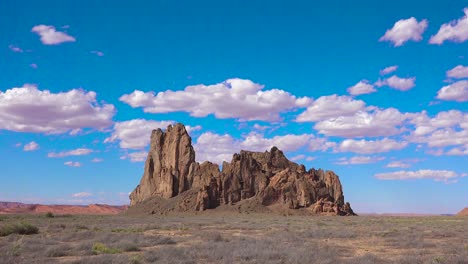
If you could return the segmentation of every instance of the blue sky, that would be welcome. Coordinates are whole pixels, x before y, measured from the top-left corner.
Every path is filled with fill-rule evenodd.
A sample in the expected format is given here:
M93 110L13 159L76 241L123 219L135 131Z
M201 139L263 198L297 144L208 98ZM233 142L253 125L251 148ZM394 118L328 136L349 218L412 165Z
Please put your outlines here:
M345 198L357 212L454 213L468 205L468 112L468 6L465 1L352 1L157 1L7 1L0 2L0 157L0 200L45 203L74 204L101 203L119 204L128 203L128 193L139 183L151 130L177 121L188 125L199 161L210 160L220 163L241 149L263 151L275 145L284 150L288 157L307 166L334 170L343 182Z

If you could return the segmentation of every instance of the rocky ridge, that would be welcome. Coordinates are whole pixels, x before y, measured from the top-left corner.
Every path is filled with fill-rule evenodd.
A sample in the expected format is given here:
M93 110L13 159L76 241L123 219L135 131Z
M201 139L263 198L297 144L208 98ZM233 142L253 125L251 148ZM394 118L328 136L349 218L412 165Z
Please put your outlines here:
M313 214L342 215L355 215L349 203L345 203L341 184L338 176L333 171L328 171L311 169L307 171L304 165L300 165L290 161L286 158L282 151L274 146L270 151L260 152L242 151L233 155L232 162L223 162L221 172L218 165L207 161L200 164L195 161L195 152L191 143L191 138L182 124L170 125L164 132L160 129L154 130L151 135L151 143L144 169L144 173L140 183L130 195L131 205L130 210L140 207L147 213L160 213L164 211L200 211L244 203L248 203L268 208L304 209Z

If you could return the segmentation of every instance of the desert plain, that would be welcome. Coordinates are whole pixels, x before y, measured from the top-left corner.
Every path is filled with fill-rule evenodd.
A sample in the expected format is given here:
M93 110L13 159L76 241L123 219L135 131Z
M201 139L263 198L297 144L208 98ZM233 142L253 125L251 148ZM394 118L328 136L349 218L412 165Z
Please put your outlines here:
M370 215L341 217L331 216L307 216L206 211L201 213L160 215L70 215L36 214L4 215L0 216L0 224L1 230L23 225L31 234L11 234L0 236L0 263L134 263L331 263L468 263L468 218L457 216L374 216Z

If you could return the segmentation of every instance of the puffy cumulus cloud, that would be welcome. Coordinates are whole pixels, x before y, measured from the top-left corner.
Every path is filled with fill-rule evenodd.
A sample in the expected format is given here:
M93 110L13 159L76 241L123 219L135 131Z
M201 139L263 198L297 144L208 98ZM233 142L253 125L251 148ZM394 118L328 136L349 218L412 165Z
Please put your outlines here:
M280 119L279 113L299 108L306 107L310 104L311 100L307 97L297 98L286 91L277 89L263 90L264 86L255 83L249 80L239 79L229 79L224 82L212 85L201 85L188 86L184 90L160 92L156 94L152 92L143 92L138 90L120 97L121 101L126 103L133 107L143 107L145 112L156 113L181 112L188 112L191 116L198 117L204 117L211 114L218 118L224 119L229 118L236 118L242 120L255 120L276 121Z
M385 138L380 140L356 140L348 139L343 141L336 147L335 151L340 152L352 152L360 154L367 154L380 153L404 149L409 143L402 141L397 141L389 138Z
M411 165L408 163L401 161L395 161L388 163L386 166L386 167L391 168L409 168Z
M376 179L385 180L406 180L427 179L433 179L436 181L440 181L450 183L456 182L461 175L460 175L453 171L447 170L431 170L425 169L427 170L409 171L400 171L384 173L379 173L374 175Z
M365 80L362 80L353 86L348 88L347 90L350 95L355 95L368 94L376 92L376 90L372 84L369 84L369 82Z
M39 149L39 144L35 143L37 142L32 141L31 142L25 145L24 144L23 150L26 151L34 151Z
M38 34L40 37L41 42L46 45L57 45L66 42L75 42L76 40L75 38L71 36L64 32L58 31L57 31L55 27L50 25L37 25L32 28L31 32Z
M468 78L468 67L462 66L463 65L458 65L452 69L447 71L447 77L460 79L463 78Z
M64 165L72 167L81 167L81 163L80 162L66 161L68 162L64 162Z
M356 100L349 96L339 96L335 94L328 96L323 96L314 101L306 110L297 117L296 122L313 122L341 116L349 116L354 114L365 107L365 102L361 100Z
M363 156L353 156L355 157L347 158L340 158L338 162L336 162L336 164L343 165L365 164L374 163L381 161L385 159L385 157L381 157Z
M242 149L247 149L251 151L261 151L261 152L272 149L271 147L275 146L285 152L294 151L309 145L309 140L314 136L305 134L297 135L287 134L289 135L276 136L272 138L265 138L262 134L253 133L249 134L245 138L237 140L228 134L222 135L206 132L199 136L195 145L194 146L196 153L196 159L201 162L208 160L220 164L224 161L231 161L233 153L237 153Z
M430 38L429 43L441 45L446 41L461 42L465 42L468 38L468 8L464 9L465 16L457 20L454 20L448 23L443 24L440 28L438 32Z
M456 147L449 150L445 153L446 155L453 156L459 156L468 155L468 144L464 145L466 146L460 147Z
M54 158L58 158L70 156L80 156L87 155L93 152L93 150L91 149L83 148L80 148L72 150L68 151L62 152L55 153L57 152L52 152L48 153L48 157Z
M406 42L410 40L417 42L422 40L422 35L426 29L428 25L428 20L424 19L418 22L416 18L412 17L407 19L402 19L396 22L392 28L387 30L385 34L378 41L389 41L393 43L395 47L402 46Z
M380 75L385 75L393 72L397 70L398 69L398 65L392 65L394 66L390 66L385 68L381 70L380 70L379 74L380 72Z
M87 128L103 129L111 125L115 110L114 106L110 104L103 104L101 105L96 102L96 92L86 92L80 89L74 89L67 92L53 93L47 90L39 90L36 86L28 85L23 86L25 87L8 89L4 92L0 90L0 129L21 132L35 132L52 134L61 133L65 133L74 129Z
M164 129L168 126L174 123L174 121L157 121L141 119L134 119L129 121L117 122L114 125L113 131L110 137L106 138L104 142L106 143L118 141L121 148L128 149L140 149L144 148L149 145L150 141L150 137L152 130L160 128L160 129Z
M430 133L440 128L446 128L461 125L466 123L468 127L468 114L465 114L460 111L456 110L451 110L447 111L439 112L436 116L432 118L428 117L426 110L416 114L412 114L412 117L409 122L415 124L415 128L411 135L418 136L422 136Z
M264 138L264 136L260 134L254 133L250 133L240 144L242 148L255 151L263 151L270 150L274 145L280 149L285 152L298 150L298 149L307 145L313 136L308 134L296 135L291 134L279 136L275 136L272 138Z
M464 130L456 130L452 128L442 128L444 129L439 129L427 135L421 136L417 136L413 135L408 137L409 141L413 142L422 143L426 143L430 147L439 147L456 146L458 145L468 147L468 130L462 129Z
M149 145L152 130L160 128L161 129L166 129L170 125L176 124L174 121L158 121L142 119L134 119L129 121L117 122L115 124L111 136L105 139L104 142L107 143L118 141L121 148L126 149L140 149L144 148ZM201 129L201 126L186 126L186 129L189 134L194 131Z
M351 116L341 116L316 123L314 127L320 133L329 136L352 137L362 137L385 136L395 135L401 132L400 126L403 125L404 121L408 118L406 114L402 114L396 108L389 108L384 110L377 109L368 112L364 111L360 111Z
M443 87L438 91L437 96L438 99L450 101L464 102L468 102L468 81L466 80L461 80Z
M311 151L327 151L328 149L335 148L337 143L329 141L325 138L311 137L311 139L309 141L308 149Z
M88 192L78 192L80 193L76 193L72 194L72 197L76 198L80 198L89 197L93 196L93 194Z
M95 158L90 161L94 163L99 163L105 161L101 158Z
M401 78L395 75L392 76L386 79L377 81L375 84L378 87L387 86L394 89L402 91L406 91L411 89L411 88L415 87L415 82L416 78L415 77L407 78Z
M222 164L223 161L231 161L233 153L237 153L240 151L240 147L239 142L235 141L230 135L226 134L222 135L216 134L210 132L206 132L199 136L197 140L196 144L194 144L194 148L196 152L196 159L201 162L205 161L209 161L213 162L217 164Z

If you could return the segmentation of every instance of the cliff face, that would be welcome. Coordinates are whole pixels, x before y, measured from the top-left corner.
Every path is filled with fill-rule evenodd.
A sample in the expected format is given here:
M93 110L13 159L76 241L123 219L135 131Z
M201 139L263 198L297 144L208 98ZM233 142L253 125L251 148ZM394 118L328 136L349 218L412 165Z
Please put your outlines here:
M161 129L154 130L151 136L151 146L148 155L143 176L140 183L130 196L132 206L154 197L169 199L190 190L197 192L192 210L203 210L215 208L222 204L235 204L244 200L252 199L264 206L279 205L290 209L307 208L317 214L354 215L349 203L345 203L341 184L337 175L333 172L313 169L306 171L305 167L290 161L285 157L282 151L275 147L265 152L258 152L242 151L238 154L234 154L231 162L224 162L220 172L218 165L208 162L200 164L195 161L195 153L192 146L190 137L182 124L178 124L168 127L164 133Z

